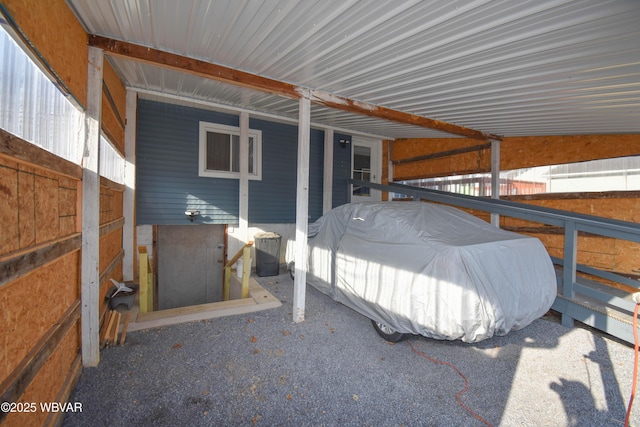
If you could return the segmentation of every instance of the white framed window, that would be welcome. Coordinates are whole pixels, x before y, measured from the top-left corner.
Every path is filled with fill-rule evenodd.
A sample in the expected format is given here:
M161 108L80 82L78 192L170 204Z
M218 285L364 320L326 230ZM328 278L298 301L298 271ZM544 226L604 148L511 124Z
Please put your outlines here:
M231 126L205 122L200 122L199 143L199 176L206 177L228 178L239 179L240 175L240 128ZM248 170L250 180L261 180L261 145L262 131L249 129Z

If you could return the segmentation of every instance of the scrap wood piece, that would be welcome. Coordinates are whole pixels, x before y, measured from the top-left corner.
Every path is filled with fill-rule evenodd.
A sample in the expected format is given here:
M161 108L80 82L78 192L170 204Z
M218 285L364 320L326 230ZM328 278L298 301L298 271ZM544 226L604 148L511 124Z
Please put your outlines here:
M124 323L120 338L119 344L121 347L124 343L126 338L127 329L130 318L130 313L129 310L126 314Z
M106 342L106 335L113 315L113 311L112 310L108 310L104 317L99 337L100 347L104 347L104 346Z
M116 343L117 343L117 338L119 327L121 316L120 312L116 311L115 312L113 323L108 333L107 344L108 345L110 346Z
M110 314L109 321L107 325L104 339L104 343L102 342L101 341L101 346L103 346L109 344L110 334L112 330L113 324L115 321L116 316L116 312L112 310L111 309Z

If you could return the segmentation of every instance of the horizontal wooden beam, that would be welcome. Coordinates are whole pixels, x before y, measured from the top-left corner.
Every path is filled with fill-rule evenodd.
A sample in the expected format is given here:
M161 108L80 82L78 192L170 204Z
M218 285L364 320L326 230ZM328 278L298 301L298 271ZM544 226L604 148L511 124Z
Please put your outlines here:
M436 153L429 154L396 160L391 161L394 164L401 164L421 161L451 156L475 151L479 151L491 148L491 143L486 143L488 144L483 144L454 149Z
M311 90L311 102L318 103L333 108L383 119L394 122L408 124L431 129L455 135L482 140L502 140L501 136L486 133L476 130L453 124L384 107L359 101L354 100L315 90Z
M80 300L76 300L56 324L55 323L30 351L23 360L13 371L0 385L0 393L2 393L1 403L8 402L20 402L20 398L53 353L58 347L67 333L80 317ZM4 411L0 411L0 424L8 413Z
M223 82L230 83L296 99L300 97L297 86L287 83L237 70L227 67L196 59L144 46L100 36L89 35L89 46L103 49L108 55L121 57L176 70Z
M90 34L88 42L90 46L102 49L109 55L117 56L196 75L230 84L238 85L265 92L300 100L305 89L290 83L280 81L200 60L160 50L123 41ZM317 90L310 90L310 96L311 102L319 104L349 112L440 131L456 135L483 140L501 140L502 137L457 125L364 102L358 101Z
M99 233L100 237L101 237L123 227L125 223L125 219L122 217L107 223L100 225L100 229Z
M81 249L81 234L77 233L54 242L50 242L41 246L35 247L23 252L6 257L0 258L0 287L27 274L36 269L60 258L74 251Z
M640 199L640 191L635 191L617 191L595 192L575 192L553 193L514 195L501 196L502 199L506 200L510 200L518 202L525 200L561 200L584 199L588 200L597 199L616 199L627 198Z
M3 129L0 129L0 155L4 155L12 160L24 163L30 166L55 172L78 180L82 179L82 168L78 165L53 154L52 153L10 133Z
M110 278L111 274L118 266L122 261L124 257L124 250L120 250L117 255L113 258L109 264L100 275L99 282L101 286Z
M100 186L108 188L118 192L124 192L126 187L125 185L115 182L109 179L102 176L100 176Z
M55 402L68 402L71 395L74 390L82 372L82 359L80 354L78 353L75 358L60 390L56 398ZM48 414L43 424L47 426L61 426L65 413L61 411L50 411Z

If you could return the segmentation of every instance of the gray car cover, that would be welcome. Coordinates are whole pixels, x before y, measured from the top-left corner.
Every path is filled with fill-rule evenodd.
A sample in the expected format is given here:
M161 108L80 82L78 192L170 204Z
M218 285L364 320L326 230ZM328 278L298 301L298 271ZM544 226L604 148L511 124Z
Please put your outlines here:
M399 332L423 335L430 338L476 342L522 328L548 312L556 296L556 278L553 266L546 249L538 239L499 229L476 217L449 206L419 202L381 202L348 204L334 209L309 226L309 260L307 282L337 301L376 321L386 324Z

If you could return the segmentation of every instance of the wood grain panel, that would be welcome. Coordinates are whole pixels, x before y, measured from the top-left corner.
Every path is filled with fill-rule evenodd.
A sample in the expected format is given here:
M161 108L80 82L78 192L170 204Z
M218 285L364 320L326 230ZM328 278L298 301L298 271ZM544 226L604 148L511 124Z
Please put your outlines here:
M14 168L7 167L5 162L0 157L0 224L2 224L0 231L0 255L12 252L19 248L19 218L18 214L19 210L18 193L18 172L13 162Z
M3 0L3 5L29 41L50 67L55 71L55 75L60 79L62 86L68 88L81 105L85 105L87 94L87 72L88 56L87 35L73 13L64 0L50 0L38 2L37 8L32 1L16 0Z

